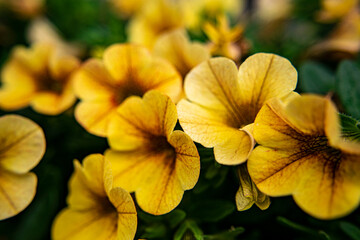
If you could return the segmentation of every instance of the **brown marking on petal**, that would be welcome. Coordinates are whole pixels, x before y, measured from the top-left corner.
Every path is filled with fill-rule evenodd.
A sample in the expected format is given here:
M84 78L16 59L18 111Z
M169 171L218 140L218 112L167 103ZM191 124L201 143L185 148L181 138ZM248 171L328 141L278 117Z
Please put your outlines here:
M323 171L325 172L326 169L333 169L334 173L332 174L335 176L336 169L337 169L341 159L342 154L340 150L333 148L328 145L328 140L326 136L320 136L302 135L298 134L296 138L299 142L300 145L297 151L293 154L283 159L287 163L280 168L273 171L272 170L272 174L257 182L259 184L290 166L292 164L298 161L306 161L310 159L314 159L315 158L323 161L324 166Z
M246 125L252 123L243 117L242 112L233 97L232 94L230 94L225 91L225 87L223 86L221 81L217 75L216 74L211 64L211 61L207 61L208 65L220 88L222 92L226 99L226 101L221 101L221 97L217 99L220 100L222 104L232 116L233 121L233 125L232 127L236 128L240 128ZM212 88L208 89L216 96L217 94L213 90Z
M5 190L1 185L0 183L0 192L5 198L9 204L10 207L12 208L13 212L18 212L17 208L15 204Z
M19 144L28 138L39 130L40 129L35 128L25 134L21 136L20 135L20 139L17 139L10 144L6 146L3 146L0 150L0 157L4 154L10 149ZM0 160L1 162L1 158Z

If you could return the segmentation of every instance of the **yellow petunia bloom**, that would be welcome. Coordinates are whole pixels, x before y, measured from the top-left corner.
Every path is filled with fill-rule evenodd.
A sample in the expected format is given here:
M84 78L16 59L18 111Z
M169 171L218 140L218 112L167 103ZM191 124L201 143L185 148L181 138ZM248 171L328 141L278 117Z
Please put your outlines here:
M0 118L0 140L1 144L0 149L0 220L2 220L14 216L25 209L30 204L36 194L37 179L36 174L28 172L37 165L41 159L45 151L45 138L42 129L35 123L28 119L17 115L7 115Z
M113 6L114 10L118 13L123 17L128 18L139 12L145 4L146 1L144 0L109 0L110 4Z
M315 45L308 50L308 55L314 57L321 58L329 60L337 60L347 58L353 58L359 53L360 49L360 10L355 8L342 18L329 37Z
M319 20L326 22L330 22L341 18L347 15L352 9L356 8L359 2L358 0L322 0L321 2L322 8L318 15Z
M80 64L79 60L73 56L62 54L50 45L44 44L35 44L29 49L22 47L16 47L12 53L10 58L2 70L2 86L0 89L0 108L7 110L16 110L31 105L34 110L40 113L50 115L56 115L62 113L73 105L76 100L72 84L72 73Z
M204 24L204 32L208 37L210 41L209 47L211 52L213 56L221 56L233 59L233 60L238 61L247 49L245 49L246 45L244 41L243 36L244 27L239 24L232 28L230 28L230 24L225 16L219 16L216 24L212 24L208 22Z
M185 92L188 100L183 100L178 103L179 121L185 132L195 141L205 146L210 148L214 147L215 158L219 163L227 165L236 165L245 162L254 146L254 141L252 135L252 125L258 112L266 101L274 97L280 97L288 95L295 89L297 81L297 74L296 70L287 59L281 57L273 54L258 53L250 57L242 64L238 70L234 62L229 59L221 57L217 58L213 58L195 67L187 76L185 80Z
M293 98L286 103L274 99L265 104L258 114L254 127L254 137L260 145L254 149L248 161L248 169L252 179L260 190L271 196L279 196L292 195L296 203L306 212L315 217L322 219L331 219L343 216L351 212L358 206L360 199L360 143L347 140L341 137L341 128L337 111L335 107L329 99L314 95L305 95Z
M106 49L103 56L103 60L97 59L91 59L84 63L75 76L75 82L74 86L77 96L82 100L76 107L75 114L77 121L86 129L91 133L100 136L106 136L108 124L110 120L116 112L116 108L129 96L141 96L151 89L155 89L171 97L172 101L177 101L181 95L182 89L182 80L180 75L173 66L165 60L159 58L153 57L145 47L129 44L115 44Z
M189 38L186 33L185 29L178 29L164 34L159 37L154 46L153 52L157 56L164 58L174 65L184 79L188 72L197 65L211 57L209 50L203 44L199 43L194 43L190 42Z
M184 16L187 28L194 30L200 30L207 19L214 19L220 15L225 15L230 16L233 18L238 18L244 8L243 6L245 1L241 0L179 0L180 4L183 8Z
M93 239L106 240L110 239L119 240L130 240L134 238L136 232L137 222L137 215L135 205L129 193L121 188L113 186L111 167L101 154L92 154L85 158L83 162L83 166L77 161L74 162L75 171L69 182L69 194L67 199L68 207L61 211L55 219L52 228L52 239L57 240L84 240Z
M176 1L164 0L154 0L150 1L147 1L140 12L129 21L128 31L129 41L135 43L141 44L151 49L159 36L164 33L175 29L184 27L184 20L182 11L179 5Z
M108 139L111 147L105 154L105 159L109 160L113 168L114 178L114 184L122 187L130 192L135 192L136 199L139 206L145 211L152 214L158 215L167 213L174 209L180 202L185 191L193 188L198 180L200 169L200 158L195 145L188 135L181 131L173 131L177 121L177 114L175 104L171 102L170 98L155 91L150 91L144 95L142 99L139 97L129 97L118 109L116 117L110 122Z

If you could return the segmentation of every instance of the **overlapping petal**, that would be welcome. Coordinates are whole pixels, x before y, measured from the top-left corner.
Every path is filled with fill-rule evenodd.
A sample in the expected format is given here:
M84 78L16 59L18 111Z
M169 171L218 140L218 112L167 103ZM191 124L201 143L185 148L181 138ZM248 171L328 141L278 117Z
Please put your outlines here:
M114 185L122 187L131 192L135 192L136 198L139 205L144 211L158 215L168 213L179 204L182 198L184 191L193 188L199 178L200 166L199 156L193 142L185 133L178 131L173 131L177 120L177 115L175 106L169 98L155 91L150 91L144 95L143 99L136 97L129 98L118 108L118 116L112 120L109 129L109 143L112 148L105 153L105 158L109 160L113 168L114 176Z
M154 54L161 57L166 59L174 65L184 78L189 71L194 67L204 61L210 58L210 53L208 49L203 45L199 43L191 43L184 29L178 29L164 34L159 37L154 46Z
M36 193L37 178L35 174L27 172L38 164L45 151L45 141L44 134L40 127L30 120L16 115L8 115L0 118L0 141L2 145L0 148L0 219L5 219L14 216L26 208L30 204Z
M295 98L285 105L278 100L269 101L261 110L255 121L254 136L260 146L256 147L249 158L248 165L249 172L253 180L259 189L270 196L280 196L292 194L296 202L303 210L316 217L324 219L330 219L343 216L351 211L360 203L360 190L357 186L360 177L357 173L360 166L360 155L332 146L330 139L335 131L330 131L329 126L333 128L340 128L337 115L336 109L329 99L316 96L309 95Z
M226 58L213 58L201 64L192 70L187 76L185 83L185 91L186 95L189 100L183 100L178 105L179 117L180 123L185 132L189 134L191 138L207 147L215 147L215 154L219 156L216 160L224 164L232 165L241 163L245 161L252 149L253 141L250 133L239 130L245 127L253 122L262 105L268 100L275 97L282 97L288 95L295 89L297 80L297 73L295 69L287 59L271 54L260 53L250 57L242 64L238 70L234 62Z
M102 136L106 136L108 125L113 113L120 104L129 96L141 96L151 89L155 89L169 96L173 101L177 101L181 93L181 77L174 67L164 60L152 56L148 50L141 46L129 44L116 44L109 47L105 52L103 61L92 59L86 62L83 66L77 73L75 77L75 91L82 101L78 106L76 110L76 117L79 123L85 127L90 132L96 135Z
M70 181L70 193L68 197L68 202L69 206L61 212L55 219L52 231L52 235L53 239L89 239L95 236L100 239L133 239L136 231L136 227L137 223L135 206L129 193L120 188L113 188L112 183L112 178L111 167L108 162L104 161L103 155L98 154L93 154L84 159L83 167L79 162L75 161L75 172Z

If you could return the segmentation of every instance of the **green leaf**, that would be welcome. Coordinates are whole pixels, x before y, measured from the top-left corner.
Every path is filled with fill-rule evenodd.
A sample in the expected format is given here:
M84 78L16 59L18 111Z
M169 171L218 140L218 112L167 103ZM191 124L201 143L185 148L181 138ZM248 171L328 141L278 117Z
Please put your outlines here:
M345 138L349 138L350 140L359 141L360 141L360 122L350 116L343 114L338 114L340 115L342 130L342 134Z
M321 239L329 240L330 238L327 233L322 230L315 230L313 229L302 225L289 220L283 217L279 216L278 218L277 216L277 221L286 226L304 233L314 236L318 238L321 237Z
M238 228L231 228L230 230L220 233L212 235L204 235L204 240L232 240L236 239L237 236L241 234L245 231L245 229L241 227L236 227Z
M190 233L192 237L196 239L197 240L203 240L203 233L201 229L198 226L195 221L191 220L186 220L178 229L175 233L174 238L174 240L181 240Z
M166 232L167 230L165 225L161 223L155 223L150 225L145 228L145 233L140 237L145 239L150 238L148 239L157 238L164 239L165 235L166 237Z
M299 74L299 87L303 92L314 93L325 95L330 91L334 89L335 85L335 78L331 72L323 65L319 63L309 61L304 64L300 67Z
M222 200L202 200L204 201L194 203L189 209L189 216L191 212L191 217L194 218L204 221L209 222L216 222L224 218L234 212L235 208L235 206L233 202Z
M174 228L179 224L186 218L186 214L183 210L177 209L174 210L168 214L164 216L166 220L169 224L170 228Z
M342 62L341 63L336 74L337 79L336 80L337 92L346 112L351 115L359 119L360 119L360 93L359 95L360 89L360 70L355 63L347 60Z
M340 227L351 239L356 240L360 240L360 229L356 226L348 222L343 221L341 222L340 223Z

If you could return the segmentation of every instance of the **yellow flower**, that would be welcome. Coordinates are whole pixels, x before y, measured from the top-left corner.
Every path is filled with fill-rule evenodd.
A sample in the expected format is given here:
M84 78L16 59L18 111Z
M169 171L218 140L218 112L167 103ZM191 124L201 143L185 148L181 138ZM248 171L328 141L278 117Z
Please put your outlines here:
M296 203L306 212L317 218L326 219L331 219L343 216L351 212L358 206L360 199L360 143L352 142L342 138L338 114L335 107L329 99L314 95L306 95L293 98L286 103L282 103L280 100L274 99L265 104L258 114L254 128L254 137L260 145L254 149L248 161L248 169L251 177L259 189L270 196L277 196L292 195Z
M28 172L37 165L41 159L45 151L45 138L42 129L36 124L30 120L16 115L7 115L0 118L0 140L1 144L0 149L0 220L2 220L13 216L24 210L31 202L36 193L37 179L36 174Z
M34 110L40 113L51 115L56 115L61 113L73 105L76 99L72 85L72 73L80 64L78 59L70 55L64 55L49 45L45 44L35 44L29 49L22 47L15 48L9 60L5 65L2 71L2 77L3 85L0 90L0 108L7 110L16 110L31 105Z
M229 59L221 57L217 58L213 58L195 67L187 76L185 80L185 92L188 100L183 100L178 103L179 121L185 132L195 141L209 148L214 147L215 158L219 163L229 165L236 165L245 162L254 146L254 142L251 133L252 124L258 112L266 101L274 97L281 97L290 94L295 88L297 81L297 73L295 69L288 60L279 56L271 54L259 53L250 57L242 64L238 70L234 62Z
M59 51L67 53L74 56L81 57L84 52L84 48L77 44L65 41L60 35L59 30L47 19L43 17L38 17L31 22L28 28L27 33L27 38L30 43L34 45L39 43L42 44L48 44L54 46Z
M240 0L181 0L180 3L183 9L186 26L192 30L200 30L206 19L214 19L220 15L227 15L233 18L237 18L240 14L242 12L243 8L244 1Z
M146 3L140 12L130 20L128 28L129 41L134 43L138 43L143 45L151 49L159 36L164 33L168 31L183 27L184 25L183 13L178 3L174 1L164 0L154 0L150 1L146 1Z
M355 57L360 50L360 16L359 9L355 8L342 18L329 37L315 45L308 50L308 55L319 58L323 58L329 60L336 60Z
M294 4L292 0L257 0L255 10L255 16L261 20L264 21L270 22L274 21L288 18L291 14L292 12L293 4Z
M139 206L145 211L152 214L158 215L167 213L174 209L180 202L185 191L193 188L198 180L200 169L200 159L195 145L188 135L181 131L173 131L177 121L177 114L175 104L166 96L154 91L150 91L144 95L143 100L139 97L129 97L118 109L116 117L110 122L108 139L111 147L105 154L105 158L111 162L113 168L114 178L114 184L122 187L130 192L135 192L136 199Z
M242 54L243 54L242 50L242 45L244 46L246 45L242 44L244 27L239 24L232 28L230 28L228 20L225 16L220 16L217 20L217 24L212 24L208 22L204 24L204 31L210 40L210 45L209 45L212 55L217 56L221 56L225 57L230 58L236 61L240 59Z
M114 8L116 12L117 12L122 16L127 18L139 12L145 4L145 0L109 0L109 1Z
M200 43L191 43L186 33L185 29L179 29L164 34L159 37L154 46L154 50L153 51L155 55L164 58L174 65L179 72L182 76L184 78L191 69L202 62L210 58L210 54L209 50L205 46Z
M136 209L130 194L121 188L113 186L111 167L101 154L92 154L85 158L83 162L83 166L77 161L74 162L75 171L69 182L69 195L67 199L68 207L61 211L55 219L52 228L52 239L57 240L73 240L71 239L82 240L95 239L104 240L113 239L130 240L134 238L136 231L137 224Z
M106 49L103 56L103 60L97 59L91 59L84 63L75 76L74 83L75 92L82 101L76 107L75 115L78 122L91 133L100 136L106 136L108 123L116 112L116 108L128 97L134 95L141 96L149 90L154 89L166 94L171 97L173 101L177 101L181 94L182 90L182 82L181 77L173 66L163 59L152 57L147 49L140 46L129 44L115 44Z
M322 0L321 2L322 8L320 12L319 13L319 20L326 22L333 21L343 17L349 13L352 9L356 8L359 2L358 0Z

